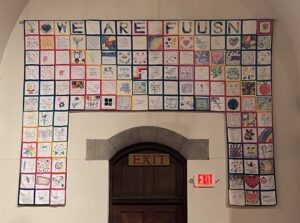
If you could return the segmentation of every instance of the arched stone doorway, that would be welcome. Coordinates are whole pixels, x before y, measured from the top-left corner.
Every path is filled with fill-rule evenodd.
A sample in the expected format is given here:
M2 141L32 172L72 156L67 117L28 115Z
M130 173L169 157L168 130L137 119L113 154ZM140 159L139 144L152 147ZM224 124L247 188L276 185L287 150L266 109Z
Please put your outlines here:
M187 174L186 159L177 151L168 146L157 143L137 143L129 146L117 152L110 160L110 206L109 223L187 223Z

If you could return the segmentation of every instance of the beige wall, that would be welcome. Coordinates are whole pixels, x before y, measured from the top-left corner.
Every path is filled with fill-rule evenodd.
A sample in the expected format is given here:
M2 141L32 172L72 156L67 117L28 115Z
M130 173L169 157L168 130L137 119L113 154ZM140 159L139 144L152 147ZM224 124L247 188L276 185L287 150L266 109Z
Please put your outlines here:
M191 185L188 186L189 223L205 222L210 223L251 223L255 222L274 223L298 223L300 216L299 208L300 204L300 150L298 144L300 133L300 93L299 89L300 79L299 71L300 47L300 31L297 25L299 18L298 14L299 4L297 0L280 1L244 0L137 0L133 1L115 0L106 1L94 0L53 0L49 1L39 0L31 0L22 13L20 19L131 19L138 18L161 19L166 18L173 19L188 18L192 19L215 18L275 18L274 53L273 75L275 136L278 200L279 204L274 208L237 208L227 207L226 191L225 127L223 114L195 113L152 113L148 112L132 113L84 113L72 114L70 118L70 132L69 143L67 205L62 208L36 207L17 207L17 192L21 131L23 64L23 27L17 23L12 33L7 45L0 68L0 155L0 222L11 223L47 223L54 222L58 223L69 222L77 223L86 222L92 223L107 222L108 210L108 161L85 161L85 139L90 138L107 138L126 128L143 125L155 125L171 129L189 138L201 138L210 140L210 161L188 161L188 177L200 171L210 171L216 173L221 182L213 189L193 189Z

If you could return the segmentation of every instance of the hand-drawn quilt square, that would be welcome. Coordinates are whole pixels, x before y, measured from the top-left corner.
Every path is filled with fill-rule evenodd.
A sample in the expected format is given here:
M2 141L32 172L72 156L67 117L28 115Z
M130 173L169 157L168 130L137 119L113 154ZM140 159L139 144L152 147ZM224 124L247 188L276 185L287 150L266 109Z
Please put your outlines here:
M268 143L264 143L262 144L258 144L259 159L273 159L274 157L274 152L273 145L272 143L266 144Z
M242 174L229 174L229 188L232 189L238 190L239 189L244 189L244 181L243 177L244 178Z
M256 143L257 141L257 129L255 128L243 128L242 131L242 138L244 143Z
M149 51L148 53L149 55L148 54L149 61L147 62L151 65L158 65L163 63L163 52L161 51Z
M86 39L86 49L89 50L89 49L94 50L100 50L100 37L98 36L87 36Z
M41 158L37 159L37 173L47 173L51 172L51 158Z
M71 96L70 99L70 109L73 110L80 110L84 109L84 103L85 105L84 96Z
M163 66L150 66L148 67L149 71L148 70L149 74L148 77L149 79L150 80L163 79Z
M192 81L180 81L179 84L180 91L180 95L193 95L194 93L194 82Z
M148 109L151 110L163 110L163 96L159 95L161 96L157 95L159 96L153 95L149 95L148 99L149 107Z
M52 143L50 142L41 142L43 143L38 143L38 147L37 152L39 158L44 157L51 157L51 155Z
M243 32L241 33L246 34L256 34L257 32L257 21L255 20L244 20L242 25L243 29Z
M226 51L226 65L240 65L241 63L241 51L234 50L228 51L230 50Z
M227 127L241 127L241 113L237 112L226 112L226 119Z
M83 50L72 50L71 53L71 64L83 64L87 61L86 60L85 57L86 59L85 51Z
M101 43L101 47L102 51L115 51L117 46L116 37L117 36L100 36Z
M55 46L56 50L65 50L70 49L70 36L55 36Z
M147 36L133 36L132 39L132 49L135 50L146 50L147 48Z
M233 111L237 112L235 111L239 111L241 110L240 105L240 97L226 97L226 110L231 112Z
M256 111L256 97L246 96L242 97L241 98L241 105L242 111L248 112L255 111Z
M167 80L178 80L178 66L164 66L164 79Z
M147 94L147 83L149 82L145 81L133 81L132 93L135 94Z
M257 45L257 49L261 50L265 50L269 49L270 50L272 46L272 37L268 35L266 36L258 36Z
M178 110L178 100L179 102L178 96L164 96L164 110Z
M132 101L132 97L130 96L119 96L118 94L117 99L117 110L122 110L120 111L124 110L128 111L131 110Z
M229 203L232 205L241 206L245 206L245 191L243 190L229 190Z
M24 97L24 101L23 105L24 103L23 107L24 111L37 111L39 106L39 97Z
M192 36L180 36L179 41L179 49L182 50L193 50L194 48L194 37Z
M148 110L148 96L146 95L133 95L132 98L132 110Z
M116 51L102 51L101 54L102 64L116 64L117 62L117 56ZM97 50L96 52L98 52Z
M209 80L210 68L209 66L195 66L195 80Z
M58 189L62 189L65 188L66 180L66 174L52 174L52 185L51 183L52 188Z
M21 161L21 173L35 173L36 169L36 159L34 158L22 158Z
M256 122L257 124L257 113L255 112L242 112L242 126L245 127L255 127L257 126Z
M52 96L40 96L39 99L39 111L52 111L54 108L54 97ZM29 102L33 102L31 99ZM31 104L30 106L32 106Z
M81 34L85 34L85 22L83 21L71 21L71 25L70 26L71 30L71 34L74 35Z
M272 205L276 205L277 201L276 203L276 192L274 191L261 191L261 204L264 205L268 206Z
M53 141L56 142L67 141L68 133L68 127L54 127L53 130ZM52 167L52 171L53 173L53 169ZM53 162L52 163L53 165Z
M35 66L29 65L30 66L25 66L25 80L38 80L39 78L39 66Z
M223 66L211 66L210 69L210 80L212 81L216 81L221 80L219 81L224 81L225 77L225 67Z
M131 50L132 48L132 44L131 46L132 41L131 36L117 36L117 49L120 50Z
M272 127L272 113L270 112L258 112L257 115L257 126L260 127Z
M102 94L107 95L112 95L116 94L116 81L102 81Z
M243 151L244 157L244 158L253 159L257 159L258 157L257 144L243 144L243 148L244 152Z
M213 111L225 111L225 98L223 97L217 96L214 96L210 97L210 110Z
M86 81L86 93L87 95L91 95L100 94L101 90L101 88L100 90L101 86L100 81Z
M65 203L65 192L66 194L65 190L51 190L50 200L50 204L53 205L64 205Z
M131 95L132 93L132 81L130 80L118 80L117 83L117 94L120 95Z
M148 84L149 89L148 90L148 94L152 94L157 95L157 94L161 95L163 92L163 82L161 81L149 81Z
M273 131L272 127L266 127L264 128L258 128L257 135L258 133L258 142L263 143L273 143Z
M135 80L147 80L148 76L148 66L133 66L133 71L132 78Z
M20 189L19 192L19 199L18 203L21 205L24 204L28 205L29 204L33 205L34 203L34 190L25 190Z
M39 22L37 21L25 21L24 23L25 35L38 35L39 33Z
M242 72L241 70L242 76L242 80L249 81L249 80L252 81L250 80L254 81L256 78L256 67L254 66L242 66Z
M267 96L271 95L271 89L272 89L271 85L271 81L258 81L257 84L257 95L262 95Z
M241 133L242 135L242 133L240 128L227 128L227 131L228 143L241 143L242 141Z
M101 21L101 34L104 35L115 35L116 33L116 25L115 23L117 22L113 21Z
M81 66L71 66L71 79L85 79L85 66L79 65Z
M35 193L35 204L38 205L49 205L50 203L50 191L48 190L36 190Z
M148 36L148 43L147 45L149 50L163 50L163 37L161 36Z
M37 81L25 81L24 88L24 95L28 96L32 96L39 95L39 82Z
M195 91L194 93L195 95L204 96L209 96L210 92L210 83L207 81L195 81L194 84Z
M55 66L55 79L58 80L69 80L70 78L70 69L69 65L59 65Z
M70 93L70 83L67 79L67 81L55 81L55 94L58 95L69 95Z
M241 77L241 67L239 66L226 66L225 69L226 77L225 79L229 81L240 81Z
M92 95L94 96L90 95L92 96L87 96L85 97L85 109L88 110L100 110L101 106L101 99L99 95ZM84 107L84 105L81 104L84 103L84 100L80 100L80 105L82 106L77 106L77 108L79 108Z
M249 159L245 160L244 161L244 170L245 174L257 174L259 173L258 160L252 159L247 160ZM259 181L257 185L258 187L259 185Z
M194 50L198 51L201 50L206 50L204 51L210 50L210 36L206 36L202 35L204 36L195 36L194 39Z
M38 127L38 142L51 142L53 135L53 130L52 126L48 126L46 127Z
M168 20L164 21L164 27L165 27L164 31L164 35L178 35L178 29L179 29L178 25L178 21L173 21Z
M37 149L36 146L37 148L37 146L35 142L31 143L22 143L22 157L26 157L24 158L28 157L28 158L32 157L36 157L37 151L36 153Z
M86 21L85 24L86 30L86 34L91 35L100 35L100 22L95 20L89 20L91 21Z
M52 145L52 157L66 157L67 152L67 148L68 144L67 142L53 142Z
M178 55L178 51L164 51L164 64L167 65L178 65L179 58Z
M195 109L199 111L209 111L210 109L210 102L209 97L195 97Z
M40 35L53 35L54 33L54 22L52 21L40 21L39 24Z
M224 82L210 82L210 85L211 95L225 95L225 86Z
M192 80L190 81L194 80L194 67L192 66L180 66L179 69L179 80Z
M58 64L69 64L70 62L70 55L69 51L65 50L59 50L61 51L56 51L55 54L55 63Z
M259 112L270 111L271 113L272 109L272 97L270 96L258 96L256 97L257 99L257 111Z
M69 108L69 96L56 96L55 99L55 110L68 110Z
M101 68L102 77L100 78L103 80L116 80L117 78L117 70L116 65L102 65Z
M55 59L54 61L55 56L54 56L55 54L53 50L43 50L45 51L40 51L40 64L43 65L51 65L55 64Z
M76 50L81 50L79 49L83 50L86 49L86 39L85 35L73 35L71 36L70 37L70 45L71 49Z
M85 94L85 88L86 88L85 84L86 84L84 80L72 80L71 83L71 87L70 91L71 95L81 95Z
M39 63L40 52L38 51L26 51L25 54L25 64L28 65L38 65Z
M38 50L40 49L39 38L38 36L26 36L25 39L25 50Z
M225 49L225 36L211 36L211 50L221 50Z
M178 95L178 81L164 81L164 94L167 95Z
M241 88L242 92L242 95L254 95L252 96L256 95L256 82L254 81L242 81L242 87L241 85L242 89Z
M194 63L194 52L192 51L180 51L180 64L183 65L193 65Z
M259 176L257 175L246 175L244 176L245 188L247 190L259 190L260 186L259 182L260 182ZM249 159L248 162L246 160L245 163L245 169L246 169L246 165L247 165L249 161L251 166L251 162L252 163ZM253 160L256 162L258 161ZM252 169L254 168L249 168ZM251 167L253 167L252 165ZM246 172L246 170L244 171Z
M229 173L243 173L243 160L241 159L229 159Z
M275 188L275 179L274 175L262 175L264 176L260 176L260 181L261 189L264 190L274 190Z
M165 36L164 39L164 49L167 50L178 50L179 46L178 47L179 43L178 36Z
M131 65L132 61L132 57L131 53L132 55L131 51L117 51L117 64L124 65Z
M117 79L120 80L131 80L132 76L132 66L117 66Z
M38 124L40 126L49 126L53 125L53 113L52 111L46 112L44 112L40 111L39 113L39 117Z
M101 101L101 109L108 110L115 110L116 108L116 96L102 96Z
M194 97L192 96L180 96L179 109L182 110L194 110Z
M227 40L226 45L226 49L233 50L239 50L241 47L241 37L239 36L227 36L226 39Z
M260 173L263 174L274 174L274 164L273 160L259 160Z
M40 79L43 80L54 80L55 78L55 73L54 69L55 70L54 66L40 66Z
M35 174L21 174L20 179L20 188L25 189L34 189L35 187Z
M163 33L163 25L162 21L148 21L148 34L151 35L162 35Z
M270 65L272 61L272 54L270 50L265 50L263 51L258 51L257 54L257 64L260 65Z
M120 35L131 35L132 33L132 28L131 21L127 21L121 20L123 21L117 21L117 34Z
M258 20L258 34L261 35L270 35L272 34L272 30L273 20Z
M213 50L215 51L210 51L210 64L213 65L220 65L225 64L225 55L223 50Z
M240 96L241 94L241 89L240 82L238 81L227 81L226 84L226 96Z
M136 65L146 65L148 60L147 59L147 51L133 51L132 58L133 64Z
M241 45L243 50L255 50L257 46L257 36L255 35L244 35L243 34L242 39Z
M255 65L256 63L256 51L242 51L242 65Z

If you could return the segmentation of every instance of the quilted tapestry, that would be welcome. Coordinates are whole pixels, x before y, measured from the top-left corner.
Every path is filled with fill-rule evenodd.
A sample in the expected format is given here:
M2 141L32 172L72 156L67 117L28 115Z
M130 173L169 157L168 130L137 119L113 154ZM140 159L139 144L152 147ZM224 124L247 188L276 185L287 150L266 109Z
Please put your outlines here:
M224 112L226 119L227 141L228 199L229 205L250 206L267 206L276 204L276 197L273 148L272 98L272 19L235 20L122 20L24 21L24 61L23 124L18 205L66 205L66 185L69 112L76 111L172 111Z

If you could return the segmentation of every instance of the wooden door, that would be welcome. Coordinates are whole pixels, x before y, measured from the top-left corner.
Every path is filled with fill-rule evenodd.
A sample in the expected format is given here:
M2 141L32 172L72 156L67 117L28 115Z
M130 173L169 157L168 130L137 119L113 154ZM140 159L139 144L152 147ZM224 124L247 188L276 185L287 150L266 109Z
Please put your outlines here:
M110 162L110 223L186 223L186 161L179 153L168 147L162 145L150 143L145 143L132 146L123 150L115 155ZM169 165L148 165L130 166L128 163L128 154L169 154Z

